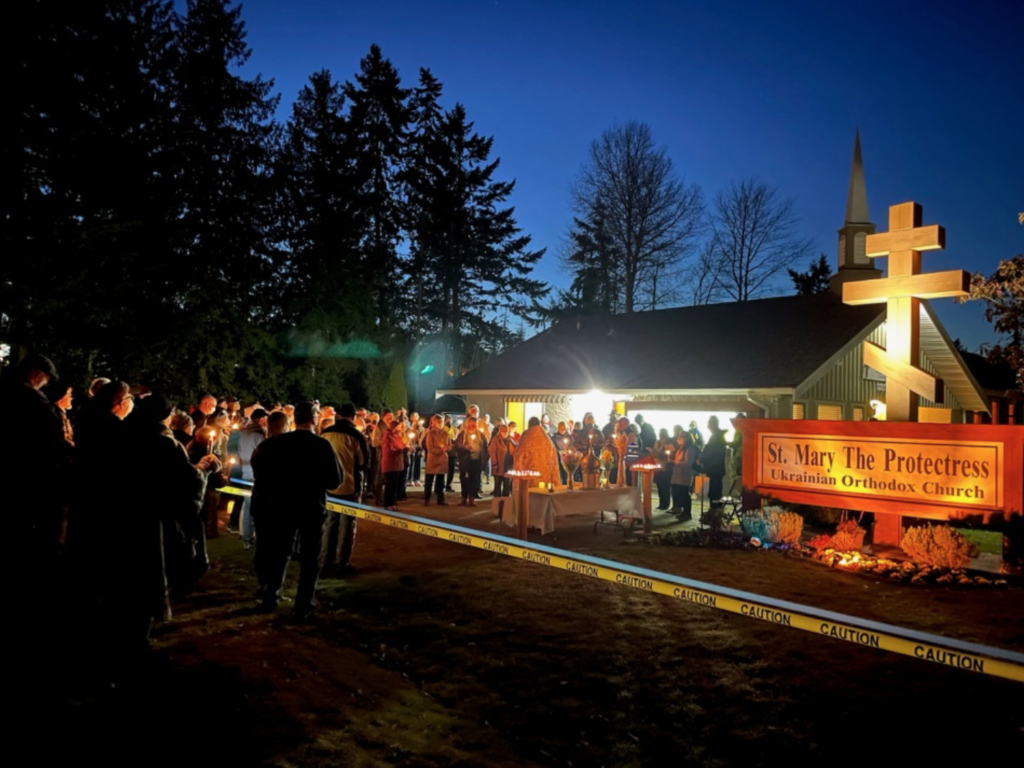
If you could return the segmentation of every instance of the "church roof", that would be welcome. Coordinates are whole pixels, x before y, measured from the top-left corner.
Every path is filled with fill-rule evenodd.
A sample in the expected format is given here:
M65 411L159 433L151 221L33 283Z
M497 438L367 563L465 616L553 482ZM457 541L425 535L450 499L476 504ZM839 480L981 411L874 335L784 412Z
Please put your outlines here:
M562 321L460 377L447 391L550 392L626 391L733 390L796 388L848 343L866 333L884 318L885 305L847 306L834 292L820 294L676 308L620 315L583 317Z

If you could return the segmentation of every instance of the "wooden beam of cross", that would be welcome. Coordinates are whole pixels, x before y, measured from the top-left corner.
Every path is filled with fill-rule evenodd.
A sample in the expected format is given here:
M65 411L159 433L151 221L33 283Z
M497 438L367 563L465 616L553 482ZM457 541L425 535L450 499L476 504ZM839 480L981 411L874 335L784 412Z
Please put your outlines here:
M916 203L910 202L889 207L889 232L868 235L865 244L867 256L874 258L889 256L888 278L844 283L843 302L856 305L886 302L887 306L887 347L883 348L871 342L865 342L864 363L886 376L886 419L894 421L917 421L919 395L941 404L944 390L942 380L920 369L920 303L923 299L962 296L967 295L970 277L966 271L958 270L926 274L921 273L920 252L945 248L945 230L939 225L922 226L922 207Z

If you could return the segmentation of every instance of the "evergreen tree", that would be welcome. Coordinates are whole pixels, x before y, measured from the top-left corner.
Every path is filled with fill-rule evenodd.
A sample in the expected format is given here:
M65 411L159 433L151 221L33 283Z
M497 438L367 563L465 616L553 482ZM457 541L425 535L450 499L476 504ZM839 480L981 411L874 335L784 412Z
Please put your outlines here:
M372 45L369 54L362 59L355 83L346 82L344 93L350 104L348 123L350 135L357 150L355 165L357 189L357 204L366 221L361 251L361 269L356 276L374 304L374 323L385 331L394 325L394 298L392 289L399 277L400 266L398 252L402 229L400 172L410 116L408 101L410 90L402 88L398 72L377 45Z
M288 353L295 360L303 360L296 385L307 395L335 402L348 394L342 380L358 377L359 355L366 353L367 338L373 334L374 307L356 278L360 272L360 247L366 219L358 205L354 157L357 153L348 133L343 85L332 81L330 71L322 70L312 75L295 100L278 168L282 196L281 237L287 248L287 277L284 293L286 316L295 327L288 337ZM376 354L376 345L370 344L370 354Z
M787 269L797 294L808 295L824 293L830 290L831 267L824 253L817 262L811 262L806 272L801 272L791 269Z
M14 344L41 346L60 359L68 381L90 377L98 367L125 377L138 373L143 352L152 340L151 327L162 323L163 269L169 254L165 212L173 194L166 152L172 105L167 92L176 60L171 3L132 0L111 4L64 4L42 1L22 4L20 39L14 47L19 66L12 123L3 143L5 178L3 312L9 316Z
M379 396L379 407L394 410L408 406L408 397L405 378L405 368L402 362L396 358L391 365L389 375L382 389L378 390Z
M569 234L572 249L563 261L573 270L574 277L571 289L579 294L581 304L579 309L585 313L615 313L621 311L622 303L618 285L621 261L618 257L618 251L608 232L605 207L599 199L589 211L586 219L574 218L574 225Z
M444 113L439 103L443 87L428 69L421 68L419 83L413 91L409 102L410 112L410 129L405 152L401 178L406 190L406 198L404 227L414 242L407 257L405 291L406 295L413 297L407 322L414 335L424 333L424 316L425 284L421 278L431 254L428 249L415 247L415 242L418 220L426 213L419 207L422 201L417 195L417 180L431 161L432 144L437 140Z
M278 98L271 95L272 81L244 78L238 71L250 57L240 6L231 8L229 0L189 0L177 31L181 59L171 89L176 108L173 152L178 184L173 225L176 273L180 278L167 285L173 301L181 311L171 333L176 343L175 356L198 361L196 370L187 370L171 384L184 388L193 381L212 388L233 386L232 370L245 370L250 349L272 347L271 332L280 309L272 303L277 291L265 290L279 278L280 258L276 250L273 226L277 212L272 163L279 141L279 127L271 120Z
M493 177L500 160L489 160L494 139L476 135L462 105L456 104L421 140L425 157L409 174L411 258L421 271L413 277L432 293L423 301L422 314L425 330L439 334L447 341L450 357L446 368L457 376L464 363L498 351L512 338L499 319L503 311L526 317L527 303L539 299L547 290L544 284L528 277L544 251L529 251L531 237L521 234L512 208L501 208L514 189L514 182L497 181Z

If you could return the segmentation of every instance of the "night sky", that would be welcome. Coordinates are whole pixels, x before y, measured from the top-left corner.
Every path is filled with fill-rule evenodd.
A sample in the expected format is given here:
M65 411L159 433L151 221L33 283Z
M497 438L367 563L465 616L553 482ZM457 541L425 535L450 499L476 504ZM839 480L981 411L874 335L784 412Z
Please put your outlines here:
M463 103L478 132L495 137L494 153L503 160L497 178L518 180L513 202L521 228L549 252L537 271L540 278L565 286L557 261L570 220L568 190L591 141L616 122L646 121L686 181L700 184L708 200L729 181L755 176L795 199L804 232L835 266L836 230L842 226L854 131L861 131L871 218L884 232L889 205L913 199L924 206L924 222L946 226L947 250L923 255L925 271L959 268L991 274L1000 261L1024 250L1024 227L1017 224L1017 213L1024 209L1024 0L909 2L539 2L495 0L381 2L246 0L242 8L253 56L243 72L273 78L282 97L281 119L288 117L292 100L313 71L328 67L337 79L351 79L372 42L397 66L407 88L415 85L421 65L430 68L445 86L444 105ZM978 303L960 307L947 298L934 302L949 333L972 349L995 338ZM779 286L786 294L792 290L787 277Z

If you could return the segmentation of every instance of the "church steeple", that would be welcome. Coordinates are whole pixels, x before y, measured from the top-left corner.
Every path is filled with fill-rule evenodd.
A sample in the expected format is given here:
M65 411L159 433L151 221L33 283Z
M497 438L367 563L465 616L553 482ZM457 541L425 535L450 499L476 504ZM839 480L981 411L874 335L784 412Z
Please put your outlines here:
M855 138L849 184L844 225L838 232L838 269L832 280L832 288L841 293L841 284L846 281L877 278L881 276L881 272L873 267L865 252L866 236L875 232L875 224L870 223L860 141L859 130L855 134Z
M855 135L855 141L848 193L845 220L845 224L860 223L869 223L867 197L864 176L860 142L858 129Z

